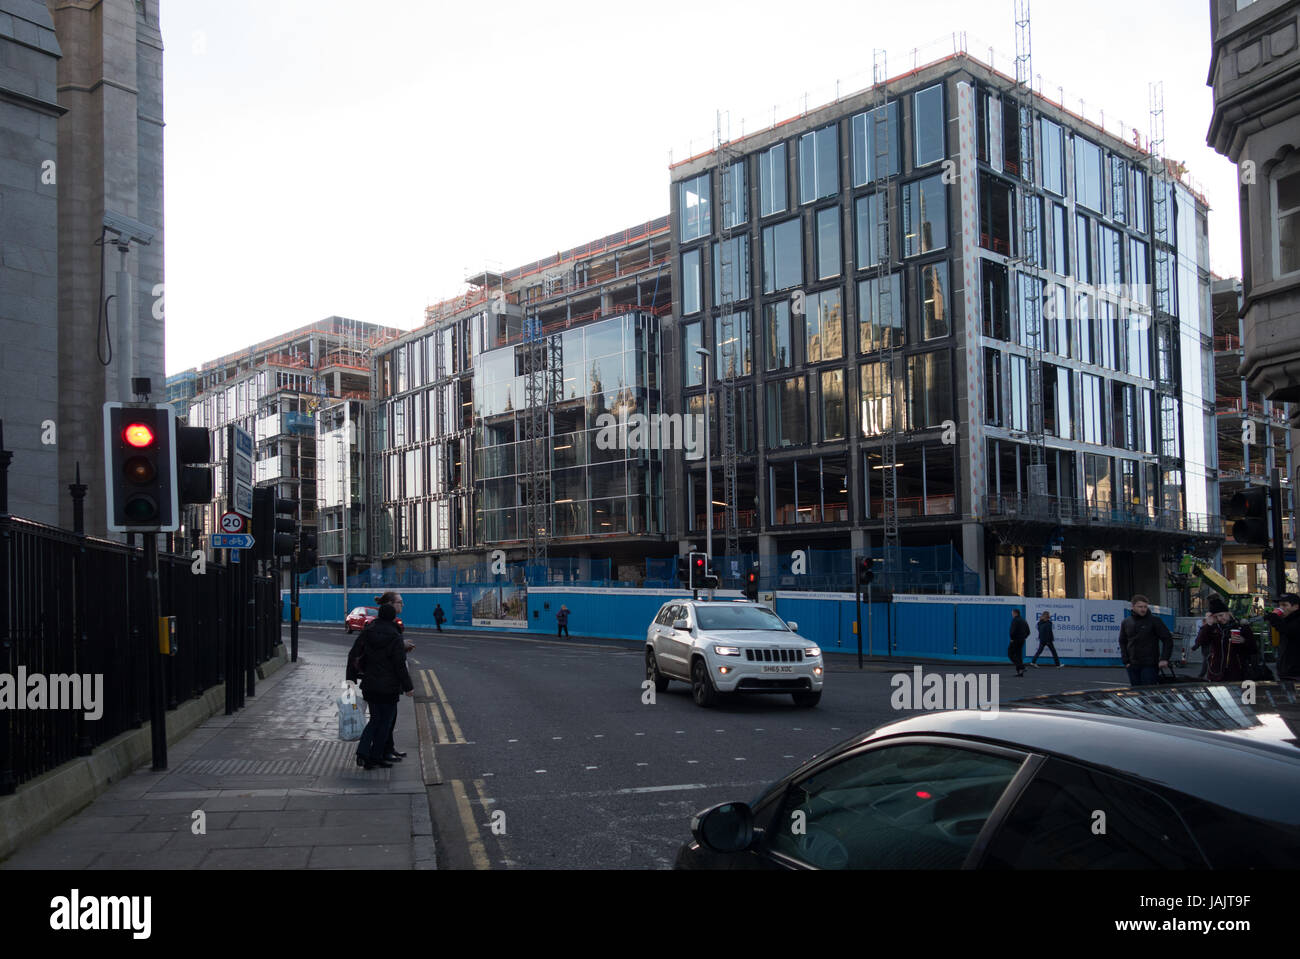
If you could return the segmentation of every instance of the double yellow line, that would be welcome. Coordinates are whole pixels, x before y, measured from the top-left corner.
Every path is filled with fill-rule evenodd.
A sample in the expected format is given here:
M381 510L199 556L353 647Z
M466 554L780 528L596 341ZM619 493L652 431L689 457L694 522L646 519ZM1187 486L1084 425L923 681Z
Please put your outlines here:
M423 687L430 719L433 727L436 745L467 744L454 712L433 669L419 669L418 674Z
M475 870L490 870L491 865L487 856L480 828L476 819L464 782L455 779L450 783L466 838L469 856ZM477 779L472 781L480 806L486 814L490 803L485 791L483 780Z
M465 837L467 851L472 867L477 870L488 870L492 868L487 852L483 834L474 809L474 803L478 804L483 814L487 814L491 803L482 779L470 780L476 797L472 801L465 782L460 780L447 781ZM434 670L430 668L421 668L418 672L418 683L423 689L424 705L432 733L433 745L462 745L467 743L452 707ZM433 782L441 782L440 773L436 773Z

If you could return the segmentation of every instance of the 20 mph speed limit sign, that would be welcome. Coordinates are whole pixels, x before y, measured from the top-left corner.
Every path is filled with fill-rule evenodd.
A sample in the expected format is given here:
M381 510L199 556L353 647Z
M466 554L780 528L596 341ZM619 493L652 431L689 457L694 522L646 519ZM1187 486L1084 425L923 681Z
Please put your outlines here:
M243 516L236 512L225 512L220 519L220 525L222 533L237 534L244 532L245 521Z

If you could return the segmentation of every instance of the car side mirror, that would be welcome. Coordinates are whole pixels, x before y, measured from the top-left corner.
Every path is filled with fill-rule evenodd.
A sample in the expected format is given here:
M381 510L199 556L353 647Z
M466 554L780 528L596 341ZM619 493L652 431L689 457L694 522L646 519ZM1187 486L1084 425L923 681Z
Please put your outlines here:
M755 834L752 809L745 803L722 803L698 814L692 819L691 831L696 840L709 850L721 853L739 853L748 849L754 844Z
M676 630L689 631L689 624L687 619L676 619L673 624L673 629Z
M786 624L792 632L797 632L798 626L797 622L791 621Z

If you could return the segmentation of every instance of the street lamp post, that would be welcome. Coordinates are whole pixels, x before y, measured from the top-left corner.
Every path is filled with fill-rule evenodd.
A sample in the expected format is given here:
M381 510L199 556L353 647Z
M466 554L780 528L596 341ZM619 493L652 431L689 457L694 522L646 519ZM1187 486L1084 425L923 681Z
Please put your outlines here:
M703 374L706 391L704 408L705 430L704 428L706 463L706 499L707 507L706 538L706 554L711 565L713 559L712 552L713 498L711 472L711 456L710 433L711 429L710 408L711 393L708 363L711 353L701 346L694 351L703 358Z

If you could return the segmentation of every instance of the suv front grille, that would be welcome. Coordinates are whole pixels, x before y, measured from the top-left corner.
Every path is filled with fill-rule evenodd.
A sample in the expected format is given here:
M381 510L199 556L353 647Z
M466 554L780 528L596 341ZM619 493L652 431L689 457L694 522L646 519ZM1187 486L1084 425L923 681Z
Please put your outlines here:
M802 662L804 658L802 648L779 648L775 649L767 648L758 649L748 648L745 652L747 661L756 662L788 662L793 663Z

